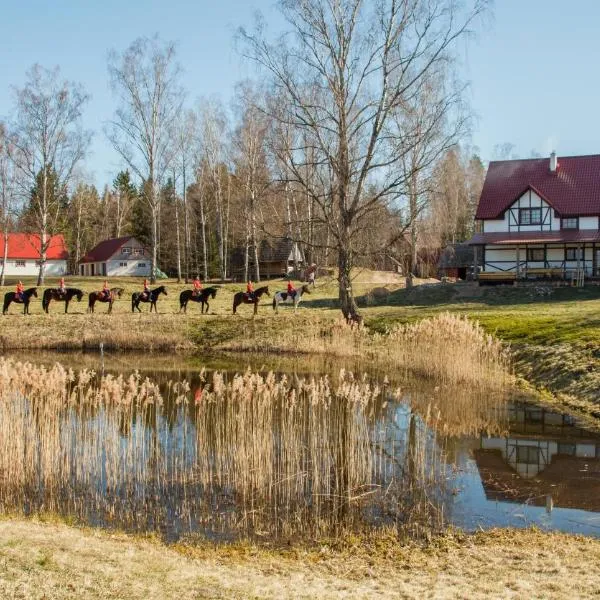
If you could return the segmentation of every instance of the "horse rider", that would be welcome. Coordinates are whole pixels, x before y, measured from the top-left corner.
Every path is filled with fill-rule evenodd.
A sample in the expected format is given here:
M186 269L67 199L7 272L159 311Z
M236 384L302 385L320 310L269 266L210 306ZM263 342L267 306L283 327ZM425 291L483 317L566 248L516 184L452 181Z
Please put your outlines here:
M58 290L60 296L65 296L66 294L66 288L65 281L64 277L61 277L59 281Z
M108 283L109 282L105 280L103 286L103 290L102 288L101 294L105 301L109 301L110 299L110 289Z
M16 291L15 296L16 300L21 301L21 303L24 299L24 287L23 283L19 280L16 286Z
M294 299L296 294L296 290L294 286L293 285L291 280L288 280L287 287L288 298L289 297L293 299Z
M201 282L198 276L194 279L193 284L193 295L194 297L198 297L203 287Z
M255 300L254 299L254 288L253 284L251 280L250 279L247 283L246 291L246 295L249 301Z
M148 281L145 277L143 284L143 289L142 298L147 301L150 300L150 292Z

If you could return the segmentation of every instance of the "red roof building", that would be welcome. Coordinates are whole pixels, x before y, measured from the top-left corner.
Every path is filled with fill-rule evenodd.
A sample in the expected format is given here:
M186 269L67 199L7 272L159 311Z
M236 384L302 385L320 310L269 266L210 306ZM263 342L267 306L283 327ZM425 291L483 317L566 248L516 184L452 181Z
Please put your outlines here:
M10 233L8 237L6 265L4 265L5 275L18 277L35 276L39 273L39 263L41 256L41 247L40 236L36 234L18 233ZM67 273L67 261L69 256L64 237L61 233L50 237L46 254L45 273L50 276L59 276ZM4 259L5 246L4 236L0 236L0 262Z
M41 255L41 239L39 235L22 233L10 233L8 236L8 248L7 259L26 259L39 260ZM68 253L64 237L62 234L51 236L47 250L47 260L68 260ZM0 235L0 257L4 257L4 237Z
M477 233L469 242L476 250L476 262L481 273L480 280L513 280L521 278L543 278L560 276L581 281L586 277L595 277L600 274L600 155L558 157L553 152L550 158L500 161L492 161L489 165L476 214Z
M79 274L83 276L100 276L104 277L117 276L149 276L151 268L151 258L149 250L138 240L133 236L122 237L104 240L98 244L83 257L78 266Z

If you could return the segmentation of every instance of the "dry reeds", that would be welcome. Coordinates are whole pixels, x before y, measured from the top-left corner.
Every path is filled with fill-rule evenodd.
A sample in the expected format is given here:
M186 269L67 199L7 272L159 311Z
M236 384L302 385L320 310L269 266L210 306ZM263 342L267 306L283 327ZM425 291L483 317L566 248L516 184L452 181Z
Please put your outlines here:
M194 530L216 535L331 535L339 531L392 525L418 533L442 526L445 471L442 446L433 426L406 405L395 403L396 393L342 371L335 382L326 376L307 379L248 372L231 377L216 372L193 391L187 382L170 382L162 387L138 374L100 377L91 371L72 372L57 364L49 369L0 358L0 508L5 511L54 511L92 522L114 524L127 528L160 530L170 538Z

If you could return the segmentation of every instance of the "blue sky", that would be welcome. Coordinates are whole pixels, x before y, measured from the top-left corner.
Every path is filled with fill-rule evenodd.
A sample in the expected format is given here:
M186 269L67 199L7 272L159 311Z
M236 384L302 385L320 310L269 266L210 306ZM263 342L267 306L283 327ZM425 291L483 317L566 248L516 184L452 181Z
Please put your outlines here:
M0 118L9 115L13 101L11 85L22 85L26 71L35 61L47 67L59 65L64 77L81 82L93 97L85 113L85 125L96 131L92 153L85 166L98 185L110 182L121 165L102 133L102 124L113 114L114 102L108 86L107 53L110 48L123 50L137 37L158 32L163 39L177 41L179 59L185 71L184 82L191 104L199 97L219 95L227 106L236 81L249 74L248 68L242 65L233 45L233 35L239 25L251 25L254 11L259 9L274 28L280 23L273 0L162 0L104 0L29 0L25 2L3 2L3 30L0 39ZM478 147L484 160L492 159L495 145L508 142L514 144L516 156L529 157L532 151L547 155L553 148L561 155L600 153L600 123L597 116L600 100L598 24L600 20L600 3L595 0L496 0L493 17L479 28L476 38L463 46L461 71L463 78L470 82L470 100L477 117L471 143Z

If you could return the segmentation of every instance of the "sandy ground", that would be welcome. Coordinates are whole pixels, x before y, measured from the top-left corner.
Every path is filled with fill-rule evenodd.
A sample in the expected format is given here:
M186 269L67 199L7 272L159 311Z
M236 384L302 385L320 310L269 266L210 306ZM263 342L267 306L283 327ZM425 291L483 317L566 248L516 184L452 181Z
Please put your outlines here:
M166 547L157 541L70 527L65 525L17 519L0 521L0 598L32 598L48 600L68 598L110 599L291 598L588 598L600 596L600 541L535 532L499 531L445 539L426 548L356 544L333 550L327 546L313 552L294 550L279 552L247 547L237 549L182 547Z

